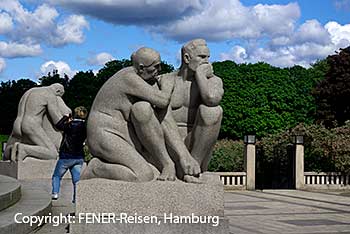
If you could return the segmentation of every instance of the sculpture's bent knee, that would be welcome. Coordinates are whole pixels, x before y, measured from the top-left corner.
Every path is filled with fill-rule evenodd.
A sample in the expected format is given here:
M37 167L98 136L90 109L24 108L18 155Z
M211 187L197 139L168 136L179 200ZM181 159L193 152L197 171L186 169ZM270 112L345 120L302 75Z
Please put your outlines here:
M210 125L214 125L221 122L221 121L223 114L223 110L221 106L210 107L205 105L200 105L199 108L199 114L201 119L203 120L204 124L210 126Z
M152 107L148 102L141 101L136 103L131 107L131 117L139 123L147 123L151 119L154 114Z

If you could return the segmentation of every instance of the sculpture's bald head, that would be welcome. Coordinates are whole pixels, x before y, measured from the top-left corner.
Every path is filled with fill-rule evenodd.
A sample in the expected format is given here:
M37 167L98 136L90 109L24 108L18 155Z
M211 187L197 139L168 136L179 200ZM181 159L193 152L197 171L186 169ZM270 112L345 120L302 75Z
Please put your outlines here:
M182 66L186 66L190 69L194 71L195 71L198 66L202 64L209 63L209 59L210 53L205 40L203 39L195 39L190 41L183 46L181 50Z
M133 66L136 70L137 74L141 76L144 80L154 79L158 74L160 72L161 68L160 64L161 62L160 54L156 51L150 48L144 47L142 47L132 54L131 58L133 65Z
M65 92L64 87L63 85L58 83L55 83L49 86L49 88L53 91L56 96L58 96L62 97L64 93Z
M150 48L144 47L142 47L132 54L131 59L133 63L134 67L135 65L137 66L141 64L146 67L147 67L153 64L154 62L159 61L160 61L160 54L156 51Z

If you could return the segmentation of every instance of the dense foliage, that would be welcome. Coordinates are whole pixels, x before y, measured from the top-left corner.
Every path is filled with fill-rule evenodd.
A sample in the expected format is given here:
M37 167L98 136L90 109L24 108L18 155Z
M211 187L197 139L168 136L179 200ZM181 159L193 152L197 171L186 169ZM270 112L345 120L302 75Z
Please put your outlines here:
M304 135L305 159L305 171L318 171L329 172L334 171L350 173L350 121L347 121L346 124L340 127L329 129L322 125L317 124L307 125L300 124L294 128L280 133L262 138L262 140L257 145L262 147L263 153L268 162L272 163L276 160L287 160L288 153L287 151L288 147L292 142L295 135Z
M323 78L323 71L316 66L306 69L299 66L295 66L291 68L277 68L265 63L247 64L242 64L238 65L231 61L213 63L215 74L223 79L225 93L221 104L224 110L224 116L221 131L221 136L236 139L241 139L246 134L256 134L259 138L268 134L275 133L281 130L293 127L300 122L304 122L310 124L314 121L314 114L316 111L316 104L311 92L316 83Z
M243 141L235 141L227 139L223 139L216 142L214 149L213 154L208 166L208 171L227 172L234 171L238 172L239 171L244 171L243 159L244 145Z
M318 122L322 123L328 127L335 127L336 123L342 125L348 120L350 119L350 53L350 47L345 49L341 49L336 55L328 56L326 61L329 67L328 71L326 74L326 78L320 82L317 86L314 91L314 95L316 98L318 105L317 116Z
M17 107L21 97L27 90L31 88L36 86L36 83L28 79L22 79L15 81L1 82L0 91L0 134L8 134L11 132L13 124L17 114Z

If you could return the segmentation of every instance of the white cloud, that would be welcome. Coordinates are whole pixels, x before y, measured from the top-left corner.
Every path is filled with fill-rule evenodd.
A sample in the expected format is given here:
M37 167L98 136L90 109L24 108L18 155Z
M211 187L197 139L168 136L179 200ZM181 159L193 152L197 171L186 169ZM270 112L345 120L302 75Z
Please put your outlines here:
M287 35L292 33L295 26L295 22L300 16L300 11L299 7L297 3L290 3L286 5L265 5L259 4L253 7L252 12L252 16L248 17L253 21L251 22L258 25L258 31L259 29L263 32L269 35Z
M263 61L272 65L280 67L289 67L295 65L299 65L304 67L308 67L318 59L322 59L333 53L337 49L335 49L334 45L322 45L314 43L307 42L299 45L293 45L276 47L256 48L246 48L238 46L233 47L228 53L221 53L220 57L222 61L223 60L232 60L238 63L254 63Z
M295 43L302 43L311 42L316 43L322 45L326 45L330 43L331 41L330 35L328 31L316 20L309 20L307 21L301 25L294 36Z
M232 60L236 62L237 63L244 63L246 61L247 57L247 53L246 49L240 46L234 46L229 53L222 53L221 55L221 59L224 60Z
M57 28L56 35L57 33L57 38L53 38L53 44L56 45L64 45L70 43L76 43L78 44L83 42L84 40L83 28L89 28L89 24L82 15L72 15L65 19L64 22L58 25Z
M199 0L189 1L181 0L177 1L163 0L133 0L127 1L117 0L113 1L109 0L96 1L92 0L49 0L70 9L80 14L87 14L102 20L116 24L132 25L141 26L149 32L180 42L184 42L196 38L203 38L209 41L231 41L236 39L246 44L234 46L229 52L221 53L221 59L231 59L239 63L244 62L251 62L264 61L277 66L292 66L296 64L307 66L318 59L322 59L342 47L348 46L350 41L350 25L341 25L336 22L330 22L325 25L314 19L308 20L297 26L301 13L299 5L296 1L288 4L260 4L249 6L243 5L240 0ZM335 0L339 6L349 5L350 0Z
M133 0L127 1L117 0L113 1L107 0L96 1L92 0L51 0L50 2L54 4L59 4L80 14L87 14L102 20L116 24L133 25L143 26L148 30L182 42L194 38L202 37L208 40L217 41L241 37L246 38L257 38L262 35L269 34L277 35L282 34L288 34L292 32L296 21L300 15L300 10L297 3L292 3L285 5L265 5L259 4L255 6L249 7L244 6L239 0L195 0L191 1L183 0L172 1L166 0Z
M51 5L45 3L31 11L23 7L18 0L10 1L0 0L0 13L7 22L2 24L0 20L0 30L3 30L13 43L24 45L38 45L44 43L53 46L63 46L70 43L81 43L84 39L84 30L90 26L85 18L79 14L89 15L101 20L115 24L132 25L140 26L151 33L164 36L165 38L181 42L200 37L210 41L231 41L237 39L246 44L234 46L230 51L221 54L221 59L232 59L237 62L250 62L265 61L277 66L291 66L295 64L306 66L318 59L322 59L339 48L348 46L350 42L350 25L341 25L336 22L330 22L324 25L313 19L307 21L297 26L301 14L299 4L295 2L283 5L273 4L274 5L260 4L249 6L243 5L240 0L195 0L191 1L183 0L172 1L168 0L99 0L45 0L52 4L58 4L73 11L78 15L60 16L57 10ZM89 64L102 64L113 56L105 54L98 57L88 59ZM349 4L349 0L333 0L341 4Z
M350 45L350 24L342 25L341 25L338 23L333 21L326 23L325 27L330 34L331 36L332 43L336 45L336 47L340 48L341 47L346 47Z
M107 62L112 60L116 60L115 59L111 54L104 52L97 54L94 56L88 59L88 61L87 61L89 65L95 65L102 66Z
M180 41L186 41L194 38L201 37L211 41L217 41L230 40L235 38L250 39L255 39L267 35L274 35L289 34L293 31L296 21L300 15L300 10L298 4L292 3L285 5L257 5L253 7L247 7L242 5L240 1L236 0L221 0L217 1L211 0L207 0L203 11L197 14L182 18L168 24L149 27L150 31L163 34L167 37Z
M54 4L58 4L76 12L80 14L90 15L94 17L114 24L135 25L162 24L162 23L172 21L180 17L183 17L192 14L197 11L202 9L203 5L203 0L178 0L174 1L164 0L131 0L127 1L121 0L101 0L97 1L93 0L49 0L50 3Z
M59 14L55 8L45 3L39 6L32 11L27 10L18 0L8 1L0 0L0 9L6 17L10 17L12 21L12 30L9 30L9 26L7 26L7 31L5 35L13 41L24 44L38 44L45 43L51 46L63 46L72 43L79 43L83 42L83 30L89 27L88 23L83 16L77 15L72 15L65 17L59 17Z
M4 12L0 12L0 34L3 34L8 32L12 30L13 24L12 19L10 15Z
M7 58L24 57L28 57L37 56L41 54L42 52L40 45L36 44L35 45L31 45L21 44L14 42L7 43L7 42L0 41L0 56L3 57Z
M0 72L1 74L2 70L3 72L6 67L6 63L4 59L2 58L0 58Z
M350 46L350 24L342 25L336 22L329 22L323 26L316 20L309 20L304 23L289 36L283 36L271 37L271 40L264 44L257 46L246 46L246 48L239 46L233 47L229 52L221 53L220 58L223 60L232 60L238 63L244 63L242 62L253 63L263 61L276 66L285 67L292 66L296 64L301 66L308 67L319 59L323 59L332 54L340 48L344 48Z
M68 75L69 78L72 78L75 74L78 71L73 71L67 63L63 61L54 61L50 60L52 61L48 61L41 65L40 69L41 73L41 75L47 75L50 71L51 75L53 71L56 70L57 70L59 75L63 78L64 74Z

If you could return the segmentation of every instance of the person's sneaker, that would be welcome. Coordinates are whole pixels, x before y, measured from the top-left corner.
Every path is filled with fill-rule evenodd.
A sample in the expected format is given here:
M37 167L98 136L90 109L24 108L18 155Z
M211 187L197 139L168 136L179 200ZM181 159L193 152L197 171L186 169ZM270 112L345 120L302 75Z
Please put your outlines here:
M59 196L58 193L53 193L52 196L52 200L57 200Z

